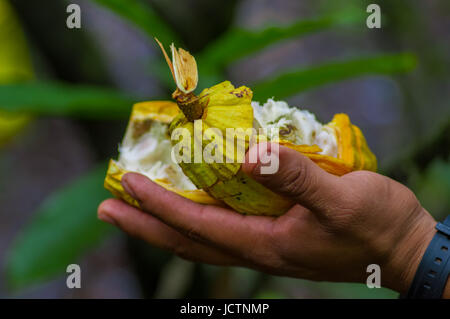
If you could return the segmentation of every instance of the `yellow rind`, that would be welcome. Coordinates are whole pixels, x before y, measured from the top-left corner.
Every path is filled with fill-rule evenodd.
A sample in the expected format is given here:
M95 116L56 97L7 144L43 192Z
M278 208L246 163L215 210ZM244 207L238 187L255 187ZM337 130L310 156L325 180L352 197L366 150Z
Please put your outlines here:
M232 178L225 181L220 181L207 190L212 196L223 201L235 210L241 213L255 215L278 216L287 211L294 203L288 199L275 193L254 180L241 171L240 171Z
M253 109L251 105L252 93L250 89L244 86L236 89L229 81L226 81L207 89L203 90L199 96L199 100L203 107L202 126L202 130L201 135L210 128L219 129L224 139L227 135L227 129L242 129L244 130L253 128ZM181 112L170 125L169 132L173 132L177 128L184 128L190 131L191 137L191 163L181 163L179 164L183 171L197 187L205 189L210 187L219 180L227 180L231 178L238 172L243 161L248 148L250 136L241 136L235 139L235 148L226 149L227 141L222 144L223 147L218 151L222 159L222 163L196 163L194 156L194 149L195 138L199 134L194 134L194 123L187 120L187 119ZM203 150L213 140L203 139L197 142ZM245 146L241 152L235 152L236 146L240 143ZM175 144L180 141L171 141Z
M340 114L335 114L331 122L326 125L335 129L338 147L338 159L342 160L350 169L350 171L359 170L364 170L377 171L377 161L375 155L371 152L363 135L359 128L351 123L347 114L339 113Z
M104 187L112 193L116 197L121 199L125 201L131 205L139 208L138 202L126 192L121 184L121 180L124 174L129 172L119 167L115 161L111 159L109 163L106 175L104 182Z
M338 147L338 158L325 155L317 154L322 150L316 145L311 146L305 145L295 145L288 141L280 141L280 144L296 150L308 157L323 169L328 172L335 175L340 176L356 170L365 170L376 171L377 167L377 161L375 155L371 152L363 135L360 129L351 123L347 114L339 113L334 116L331 122L326 125L335 130Z
M149 102L142 102L134 104L130 118L126 134L131 134L131 125L147 121L155 121L168 124L176 117L179 112L177 104L170 101L153 101ZM129 171L119 166L117 162L113 160L110 160L104 183L104 187L108 190L115 196L122 199L128 203L136 207L139 207L138 202L127 193L126 193L121 184L121 180L124 174L128 173ZM157 179L153 181L168 190L194 201L202 204L223 205L223 203L215 199L202 190L183 190L176 187L166 180L162 179Z
M170 124L173 119L180 113L177 104L171 101L148 101L146 102L140 102L133 105L132 113L130 118L130 122L138 120L151 120L156 121L167 124Z
M352 171L352 168L346 163L340 159L325 155L317 154L322 151L319 146L315 145L310 146L308 145L296 145L288 141L280 141L279 144L288 147L297 151L301 153L309 158L319 166L326 171L332 174L339 176L346 174Z
M120 167L116 161L110 160L106 176L104 183L104 187L112 193L116 197L122 199L131 205L138 208L140 207L138 202L126 192L121 184L121 179L126 173L130 172ZM195 202L202 204L223 206L223 203L209 195L209 194L202 190L184 190L177 188L168 181L163 179L156 179L152 181L164 188L181 196L189 199Z
M253 129L253 109L251 105L252 91L244 86L235 88L229 81L225 81L203 91L199 96L200 101L203 105L202 128L202 137L207 128L215 128L221 131L224 141L216 150L224 162L220 163L215 162L211 163L194 163L194 155L191 151L191 163L179 163L183 171L197 187L203 189L214 197L224 202L239 213L260 215L277 216L283 213L293 205L292 201L281 196L266 188L243 173L240 169L249 145L251 134L238 135L234 140L234 148L226 148L227 143L232 141L226 141L227 129L241 129L245 134L247 129ZM195 142L194 123L187 120L183 114L179 114L170 125L170 132L177 128L187 128L191 134L191 147L193 151ZM212 138L198 141L203 149L214 140ZM244 146L240 153L236 151L238 143Z

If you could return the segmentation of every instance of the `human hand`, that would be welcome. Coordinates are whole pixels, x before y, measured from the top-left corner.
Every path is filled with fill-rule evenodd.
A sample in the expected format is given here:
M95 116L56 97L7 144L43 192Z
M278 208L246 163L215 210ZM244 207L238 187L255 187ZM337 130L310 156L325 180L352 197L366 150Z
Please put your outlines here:
M249 152L257 153L265 150L265 145L272 152L278 152L280 168L274 175L260 175L261 162L243 164L242 171L270 189L294 200L297 204L286 213L278 218L260 216L244 216L226 208L198 204L166 190L141 174L129 173L122 178L122 184L126 191L139 202L142 210L138 210L117 199L108 199L99 206L98 215L100 219L118 226L127 233L141 238L151 244L190 260L218 265L243 266L274 274L316 280L356 282L365 282L367 277L366 268L369 264L378 264L381 268L381 285L403 293L408 289L422 256L434 233L435 220L421 206L414 194L406 187L385 176L366 171L357 171L338 177L327 173L305 156L286 147L272 148L270 143L253 147Z

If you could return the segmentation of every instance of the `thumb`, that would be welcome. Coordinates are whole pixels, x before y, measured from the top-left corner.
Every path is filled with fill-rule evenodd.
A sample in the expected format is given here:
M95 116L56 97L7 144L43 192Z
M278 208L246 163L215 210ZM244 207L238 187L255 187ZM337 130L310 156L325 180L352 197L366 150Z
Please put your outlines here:
M261 143L252 147L246 155L246 160L242 167L243 171L248 175L257 181L273 191L289 198L303 206L315 212L327 215L336 209L337 204L344 198L343 194L345 190L343 186L344 182L338 177L326 172L305 156L294 150L275 143ZM267 166L275 167L276 169L272 169L272 173L267 173Z

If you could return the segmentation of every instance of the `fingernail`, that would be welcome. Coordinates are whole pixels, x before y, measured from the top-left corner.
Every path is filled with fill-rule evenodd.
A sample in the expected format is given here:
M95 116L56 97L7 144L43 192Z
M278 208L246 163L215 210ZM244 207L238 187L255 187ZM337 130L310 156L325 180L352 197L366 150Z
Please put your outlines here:
M267 143L260 143L250 150L249 155L249 161L251 164L252 162L250 174L256 177L260 175L261 175L261 169L263 165L265 165L269 164L268 159L270 160L271 149L268 147L271 146Z
M251 147L246 155L245 161L242 167L244 172L245 173L251 176L255 174L255 169L259 166L258 161L258 146L256 145L252 147Z
M128 183L127 178L122 178L122 179L121 183L123 187L126 192L127 193L132 197L136 199L139 199L136 196L136 195L131 187Z
M105 214L101 214L103 213L99 214L98 213L98 218L102 221L110 224L115 226L117 225L114 219L109 216Z

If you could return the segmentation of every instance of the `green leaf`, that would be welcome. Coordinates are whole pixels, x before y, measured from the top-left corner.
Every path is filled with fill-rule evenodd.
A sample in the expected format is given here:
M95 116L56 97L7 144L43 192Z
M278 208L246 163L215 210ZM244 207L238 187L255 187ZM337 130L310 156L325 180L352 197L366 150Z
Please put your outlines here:
M279 99L285 98L303 91L326 84L370 74L391 74L410 71L416 66L416 57L411 54L405 53L403 54L397 54L381 55L373 57L362 58L349 61L329 63L309 68L295 71L290 71L268 80L262 81L253 85L254 99L260 101L264 101L272 97Z
M157 37L163 44L168 44L173 42L180 43L177 35L165 21L159 17L157 13L148 5L144 5L141 1L133 0L92 0L95 2L104 7L109 9L123 18L131 22L145 32L150 38Z
M331 28L349 26L361 23L361 14L356 14L347 10L339 10L334 13L321 18L297 21L283 26L272 26L259 30L248 30L240 28L233 28L229 30L223 35L210 44L197 58L200 72L212 76L229 64L239 59L251 54L259 51L271 45L281 41L306 35Z
M59 83L37 82L27 82L25 83L0 85L0 110L19 112L24 112L37 115L54 116L73 116L85 118L126 118L129 114L134 100L130 97L116 91L109 89L83 85L71 85Z
M198 63L200 72L210 73L209 71L224 67L228 64L250 54L258 51L270 45L280 41L325 29L333 25L333 19L327 18L316 20L306 20L300 21L284 26L274 26L255 31L238 28L231 29L222 36L209 45L198 57Z
M106 165L102 165L88 174L80 178L71 184L50 196L41 206L36 213L34 219L18 237L7 259L7 279L12 288L18 289L28 285L43 281L64 272L69 264L78 263L80 256L103 239L113 229L98 220L96 214L96 208L101 201L109 197L109 193L103 188L103 182L106 170Z

